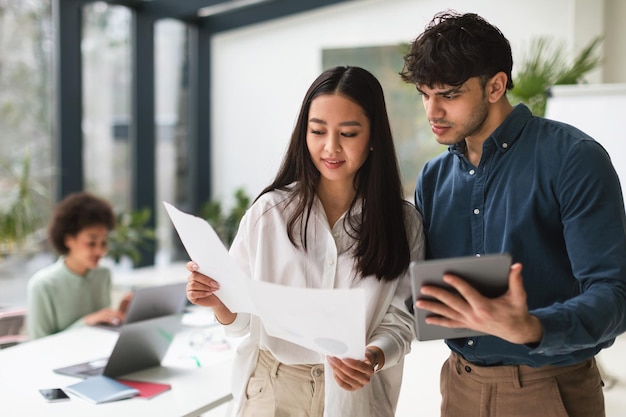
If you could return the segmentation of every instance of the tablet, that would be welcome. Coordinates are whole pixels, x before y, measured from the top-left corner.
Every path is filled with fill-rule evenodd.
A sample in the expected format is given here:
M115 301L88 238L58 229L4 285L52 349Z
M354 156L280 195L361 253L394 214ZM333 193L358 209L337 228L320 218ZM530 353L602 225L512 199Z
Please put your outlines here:
M445 273L450 273L460 276L483 295L492 298L497 297L505 293L508 288L508 277L511 264L511 255L505 254L497 254L429 260L411 263L409 268L412 293L412 305L414 306L416 299L430 299L419 293L422 285L435 285L456 292L452 287L443 282L442 278ZM417 340L422 341L440 339L447 339L478 336L484 334L470 329L458 328L447 328L434 325L426 324L425 319L433 313L422 309L415 309L414 314Z

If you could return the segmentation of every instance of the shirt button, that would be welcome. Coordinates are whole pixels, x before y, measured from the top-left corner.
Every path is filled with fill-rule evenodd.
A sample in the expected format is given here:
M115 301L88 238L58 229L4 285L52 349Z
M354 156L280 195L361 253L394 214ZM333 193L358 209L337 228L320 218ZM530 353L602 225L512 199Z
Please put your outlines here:
M329 265L333 265L334 263L334 259L329 259L328 262Z
M477 215L480 214L480 210L476 208L476 209L473 210L473 213Z
M472 168L469 172L470 175L474 175L475 174L475 170L473 169Z
M468 339L467 341L467 345L471 347L472 346L474 345L474 340L472 339Z
M503 144L502 142L502 146L504 149L508 148L508 143L504 142Z

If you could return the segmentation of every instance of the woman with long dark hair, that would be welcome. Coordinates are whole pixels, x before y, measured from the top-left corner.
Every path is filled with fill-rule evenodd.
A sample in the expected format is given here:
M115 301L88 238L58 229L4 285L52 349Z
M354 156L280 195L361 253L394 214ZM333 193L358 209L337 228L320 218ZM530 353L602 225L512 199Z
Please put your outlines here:
M214 294L220 284L197 271L197 265L190 261L188 268L191 272L186 294L193 304L211 307L229 335L247 337L239 347L234 367L233 394L238 402L238 416L394 416L400 388L403 361L413 339L413 319L402 301L410 295L407 273L409 262L423 258L423 240L421 220L414 206L403 198L398 166L382 88L372 73L357 67L336 67L324 71L313 83L305 95L286 155L274 181L261 192L242 220L229 253L253 279L289 286L312 288L363 288L366 296L366 350L362 358L344 359L329 357L267 334L260 319L250 314L230 311Z

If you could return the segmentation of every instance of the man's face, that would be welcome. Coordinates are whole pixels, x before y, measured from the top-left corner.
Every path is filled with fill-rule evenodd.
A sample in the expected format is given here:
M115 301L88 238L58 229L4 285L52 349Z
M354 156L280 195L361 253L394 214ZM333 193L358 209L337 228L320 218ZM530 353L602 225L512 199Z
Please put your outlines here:
M490 132L485 132L485 124L489 111L489 102L485 93L485 87L479 77L472 77L460 86L439 85L432 88L425 85L418 85L417 90L421 94L427 117L437 141L441 144L448 145L455 144L467 138L486 136Z

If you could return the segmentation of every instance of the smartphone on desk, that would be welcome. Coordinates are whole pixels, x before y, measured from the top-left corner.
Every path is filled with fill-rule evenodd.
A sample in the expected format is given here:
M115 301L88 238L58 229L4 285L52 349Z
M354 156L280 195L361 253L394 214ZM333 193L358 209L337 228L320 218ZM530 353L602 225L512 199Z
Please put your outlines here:
M62 389L58 388L51 388L47 389L40 389L39 391L48 402L55 402L66 401L70 399L70 398Z

